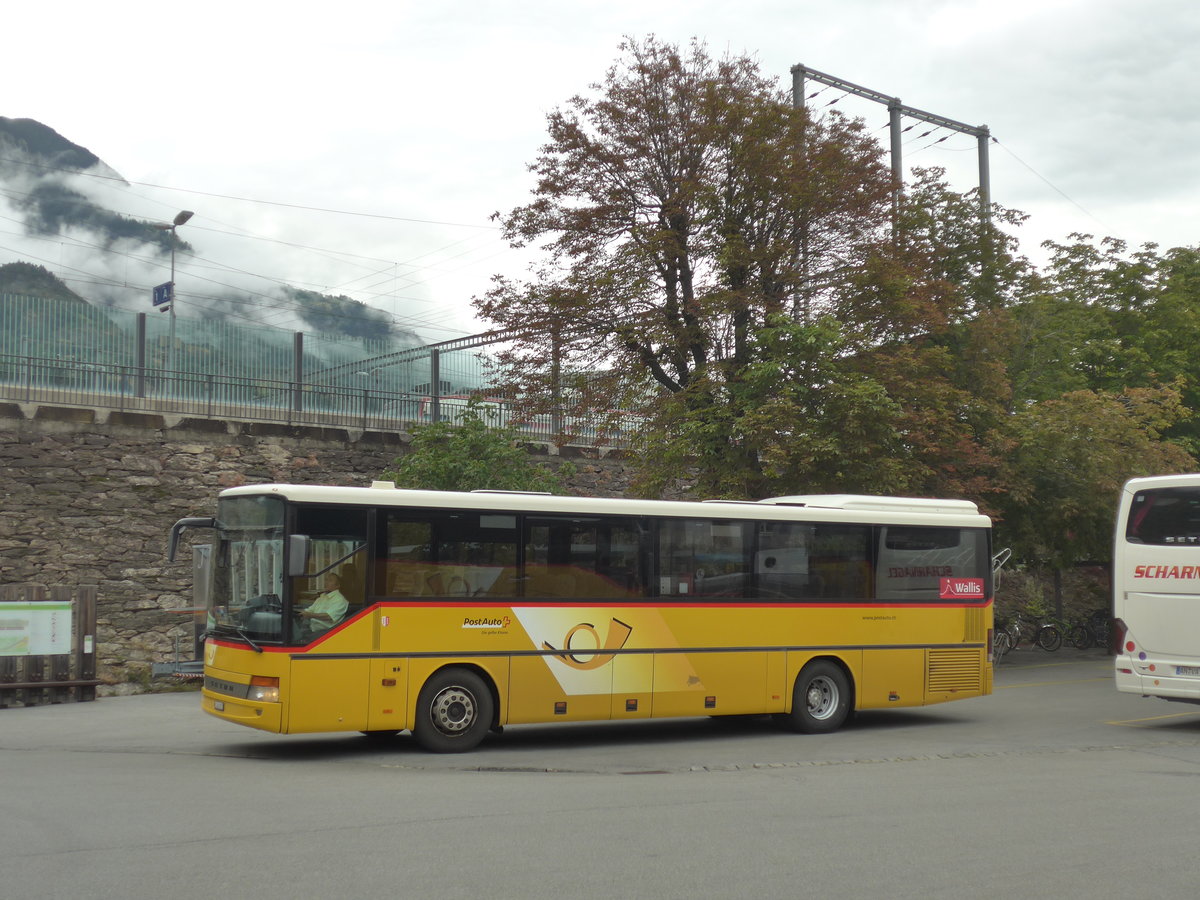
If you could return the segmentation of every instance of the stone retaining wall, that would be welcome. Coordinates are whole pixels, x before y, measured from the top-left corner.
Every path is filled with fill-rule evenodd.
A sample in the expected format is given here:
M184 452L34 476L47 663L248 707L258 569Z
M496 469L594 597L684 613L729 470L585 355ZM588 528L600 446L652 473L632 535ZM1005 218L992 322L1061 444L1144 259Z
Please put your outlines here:
M0 584L27 582L72 586L92 583L99 587L97 625L99 677L108 684L148 681L152 663L171 661L179 639L190 657L191 618L183 611L192 607L190 554L183 552L175 565L167 565L165 554L170 526L181 517L214 514L217 491L235 485L275 482L366 486L406 450L408 435L327 428L232 422L80 408L0 403ZM618 455L566 447L561 453L543 446L530 448L554 468L569 457L578 471L568 480L572 494L620 497L632 474Z

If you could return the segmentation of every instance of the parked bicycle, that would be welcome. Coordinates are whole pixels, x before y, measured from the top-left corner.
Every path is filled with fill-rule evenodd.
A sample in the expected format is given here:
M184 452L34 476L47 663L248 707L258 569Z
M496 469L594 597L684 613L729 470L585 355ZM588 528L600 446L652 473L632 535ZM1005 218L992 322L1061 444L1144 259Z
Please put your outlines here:
M1095 636L1087 622L1083 620L1077 620L1068 624L1064 632L1064 642L1069 646L1081 650L1086 650L1095 644Z
M1110 614L1107 609L1099 609L1092 612L1086 619L1078 620L1069 627L1065 634L1065 639L1068 644L1078 649L1087 649L1093 646L1107 647L1109 642Z
M1013 649L1018 648L1022 642L1027 642L1034 647L1051 652L1056 651L1062 646L1063 638L1060 628L1043 617L1027 618L1018 611L1009 622L1006 629L1010 639L1010 644Z

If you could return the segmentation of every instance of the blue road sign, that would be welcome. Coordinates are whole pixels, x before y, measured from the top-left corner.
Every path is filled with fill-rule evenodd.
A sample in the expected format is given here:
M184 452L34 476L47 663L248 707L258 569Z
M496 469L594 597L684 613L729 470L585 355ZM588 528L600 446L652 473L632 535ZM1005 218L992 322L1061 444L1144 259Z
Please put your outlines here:
M157 307L162 305L171 303L173 299L173 282L168 282L153 287L153 305Z

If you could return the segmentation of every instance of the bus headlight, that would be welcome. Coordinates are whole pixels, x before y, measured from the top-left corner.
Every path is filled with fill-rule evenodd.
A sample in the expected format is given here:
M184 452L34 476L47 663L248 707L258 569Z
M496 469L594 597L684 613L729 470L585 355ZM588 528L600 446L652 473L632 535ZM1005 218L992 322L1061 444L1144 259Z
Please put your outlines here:
M253 676L251 679L248 699L252 701L269 702L279 702L279 677Z

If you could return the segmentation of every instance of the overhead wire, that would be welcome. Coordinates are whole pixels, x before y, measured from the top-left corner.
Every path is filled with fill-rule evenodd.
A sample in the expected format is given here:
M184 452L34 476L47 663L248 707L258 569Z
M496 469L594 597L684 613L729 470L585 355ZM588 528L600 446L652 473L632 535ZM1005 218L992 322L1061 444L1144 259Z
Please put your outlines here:
M841 95L825 103L822 109L826 109L840 102L851 94L845 90Z
M999 146L1014 159L1053 190L1083 213L1114 234L1118 232L1059 188L1014 152L1005 144L999 141L996 137L992 136L991 141Z
M949 133L934 141L914 151L916 153L918 153L931 148L948 140L953 137L956 133Z
M1098 223L1110 234L1119 234L1119 230L1115 229L1064 191L993 135L988 134L988 139L1003 149L1014 159L1056 193L1082 213ZM956 134L967 132L952 130L952 132L918 148L911 152L919 153L940 145ZM907 140L903 146L909 146L935 133L941 126L935 126ZM967 152L977 150L977 142L973 141L971 147L941 147L944 152ZM833 86L825 85L824 87L807 95L806 100L812 100ZM901 135L907 134L917 126L915 120L899 131ZM844 95L824 105L824 109L843 99ZM875 130L882 131L890 127L890 122Z
M111 176L75 169L54 166L6 157L0 157L0 163L23 166L101 180L183 193L300 210L420 224L483 229L494 231L500 230L499 226L412 218L385 214L321 207L189 189L138 181L131 181L118 176Z
M178 292L180 299L198 299L242 305L254 302L259 309L268 309L280 314L298 314L306 309L302 304L285 302L273 295L193 273L192 277L218 287L225 287L244 296L206 294L191 290ZM86 276L87 280L73 277L67 280L107 287L131 288L149 293L151 285L131 283L127 280L120 280L33 254L7 246L0 246L0 250L4 250L27 257L52 267ZM13 232L0 232L9 235L51 243L56 243L105 253L108 248L74 237L35 235L19 235ZM367 307L373 311L385 316L396 326L411 328L418 326L447 331L461 330L441 327L438 320L431 321L416 317L395 317L383 310ZM166 267L167 263L160 259L125 253L120 255L152 267ZM323 310L325 316L353 321L362 321L362 316ZM262 325L262 318L239 317ZM190 254L184 254L185 259L204 259ZM0 215L0 219L15 221L9 217Z
M212 233L221 233L254 239L271 241L275 243L322 254L343 261L357 259L365 261L384 262L389 263L385 269L369 271L346 283L351 284L355 281L371 277L385 271L394 270L396 266L413 264L405 261L385 260L381 258L319 248L264 237L224 223L227 227L234 228L235 232L224 232L194 223L189 230L206 230ZM239 268L222 262L191 254L187 257L194 261L208 262L208 266L201 265L196 267L229 271L264 280L285 288L295 285L294 279L285 280ZM375 308L375 311L383 313L394 323L403 327L431 327L446 331L457 330L442 327L440 323L454 311L434 319L418 315L399 315ZM5 159L9 162L26 165L43 170L65 172L75 176L81 175L109 182L114 182L123 187L134 184L156 187L164 187L143 182L128 182L123 179L94 173L89 173L17 160ZM416 272L408 272L401 276L405 282L402 286L397 283L395 290L374 292L370 295L375 298L388 298L426 303L431 302L425 298L402 297L396 291L424 282L419 278L413 277ZM159 264L157 260L148 259L123 251L64 236L59 238L79 246L89 246L96 251L110 253L147 264ZM477 240L477 238L467 237L429 250L417 255L414 259L422 259L434 256L446 249ZM14 200L19 197L28 198L33 194L12 189L0 190L0 194ZM468 248L450 258L455 259L469 256L483 247ZM130 194L148 202L164 206L168 205L132 191ZM309 287L315 290L327 291L331 289L329 285L308 282ZM205 279L211 283L229 287L234 290L246 290L211 279ZM402 217L385 217L400 221L430 222L430 220L406 219ZM281 307L279 313L298 310L300 306L294 304L290 307ZM414 267L429 271L445 271L432 265ZM145 221L139 216L126 214L134 221ZM493 232L499 230L494 226L486 226L486 230ZM261 202L248 198L235 198L252 202ZM459 225L464 223L431 223L436 224ZM351 214L346 211L332 210L346 214ZM42 260L53 266L53 261ZM378 217L373 214L362 214L367 216ZM491 258L497 254L489 254L487 258ZM258 292L261 297L269 296ZM19 255L20 251L10 249ZM378 283L372 287L377 287L383 283ZM315 207L306 207L312 209L320 209ZM120 215L118 211L109 210ZM395 276L389 276L390 281ZM273 201L261 201L269 203Z
M129 181L120 177L15 159L8 157L0 157L0 161L46 171L61 172L72 176L90 178L117 184L122 187L136 185L165 190L199 194L247 202L347 215L386 219L397 221L457 227L477 228L494 233L500 230L498 226L412 218L293 204L234 195L219 194L211 192L198 191L155 184L150 182ZM403 261L389 260L321 248L315 248L289 242L273 240L274 242L344 259L348 257L405 265L409 263ZM419 254L417 259L428 257L449 248L474 239L464 238ZM264 240L272 240L226 223L226 227L237 229L232 234ZM166 207L166 203L132 192L131 194L149 202ZM204 226L193 223L189 230L204 230ZM28 192L13 192L14 195L31 196ZM455 259L469 254L468 253L455 254ZM215 233L230 233L212 229L207 229ZM137 221L141 217L131 216ZM260 276L270 280L283 281Z
M383 268L371 269L352 279L332 286L325 285L324 290L343 290L360 281L383 275L388 277L356 289L376 299L388 297L422 303L419 298L403 298L395 292L422 282L413 278L414 272L398 273L394 271L397 266L406 265L422 271L439 272L443 260L423 266L415 266L414 262L468 242L474 238L463 238L404 261L394 260L310 246L260 235L221 222L235 231L227 232L194 223L189 228L268 242L323 255L354 265L350 260L388 264ZM478 229L495 233L500 229L496 226L426 219L340 209L183 188L142 181L131 181L115 175L109 175L0 156L0 162L48 172L57 172L125 187L136 186L283 208L416 224ZM991 140L1065 200L1106 228L1110 227L992 135ZM261 279L281 287L290 286L281 279L247 270L189 253L190 265L203 269L197 262L207 263L210 268ZM280 314L299 312L299 304L280 303L269 294L232 285L196 274L198 278L214 285L248 293L260 299L273 301L259 306L274 309ZM59 241L121 256L148 265L166 265L161 261L60 235ZM432 327L454 312L436 314L432 317L392 315L375 307L368 307L385 315L397 325ZM95 279L93 283L115 287L131 285L74 267L35 257L41 262ZM32 196L9 186L0 189L0 195L12 198ZM913 151L919 153L944 143L954 134L947 134ZM921 132L904 143L909 146L935 133L938 126ZM821 108L830 108L850 96L850 92L844 90ZM816 99L833 87L827 85L807 95L808 100ZM476 253L482 247L467 249L448 258L456 259ZM397 282L393 291L375 291L390 281ZM161 201L131 192L145 201L165 206ZM917 126L915 122L904 127L900 134L907 134ZM3 248L18 255L23 252L10 247ZM488 254L482 262L504 253ZM24 238L53 239L25 234ZM404 286L397 283L405 278Z
M390 266L410 264L406 261L390 260L351 253L347 251L315 247L294 242L282 241L264 236L230 223L225 223L206 215L206 219L222 224L234 231L224 231L193 223L188 229L265 241L304 250L337 261L343 262L347 260L360 259L365 261L386 263ZM286 281L282 277L259 276L286 286L295 282L294 278L289 277ZM169 205L141 194L132 195L158 205L167 206ZM308 286L329 289L329 285L312 282L307 282ZM474 238L465 238L445 246L453 246ZM417 256L420 258L440 251L436 249Z
M245 306L253 304L256 310L267 308L281 312L300 313L305 308L295 304L280 303L267 295L247 292L250 296L238 296L207 294L192 290L178 292L179 300L207 300L235 306ZM137 286L76 267L54 261L0 244L0 250L23 253L26 258L55 267L61 272L76 274L58 274L59 279L67 284L77 284L117 288ZM224 315L257 325L263 324L261 317L246 315L231 309L225 309ZM431 322L422 324L426 329L451 333L464 333L462 329L452 329ZM360 321L362 317L322 311L323 316ZM225 286L210 279L205 279L218 286Z

